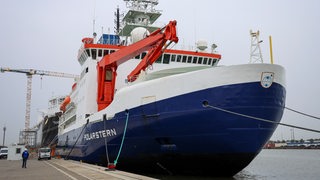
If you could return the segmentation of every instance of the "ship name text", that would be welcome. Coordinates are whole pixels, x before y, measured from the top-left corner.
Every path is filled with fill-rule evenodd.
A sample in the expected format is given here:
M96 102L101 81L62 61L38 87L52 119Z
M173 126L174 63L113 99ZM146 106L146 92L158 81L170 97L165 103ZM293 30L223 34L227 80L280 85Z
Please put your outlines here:
M109 137L117 135L116 129L114 128L112 129L107 129L94 132L92 132L84 134L84 140L88 141L91 140L98 139L102 138Z

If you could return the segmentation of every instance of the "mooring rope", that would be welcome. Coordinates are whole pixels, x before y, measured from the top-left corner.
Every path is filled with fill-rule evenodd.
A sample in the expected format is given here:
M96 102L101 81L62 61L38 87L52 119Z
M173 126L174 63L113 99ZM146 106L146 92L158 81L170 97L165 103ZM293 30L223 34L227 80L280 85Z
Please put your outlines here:
M124 141L127 129L127 127L129 116L129 112L130 111L126 110L126 116L127 114L125 125L122 139L121 144L119 149L118 154L115 160L114 161L114 165L115 167L118 161L119 157L120 156Z
M318 117L308 114L298 111L288 107L283 107L286 109L299 114L309 117L319 120L320 120L320 117Z
M72 147L68 154L64 159L67 160L71 153L75 147L75 146L77 143L84 130L87 126L89 124L89 120L88 119L85 125L82 129L80 133Z
M308 128L300 127L302 126L297 126L289 124L277 122L270 120L262 118L260 118L252 116L239 113L232 111L231 111L214 106L210 105L207 101L204 101L203 104L204 107L209 107L213 109L214 109L231 114L248 118L256 120L280 125L290 127L299 129L313 132L320 133L320 131L318 130Z
M109 166L110 161L109 160L108 150L107 143L107 137L106 135L104 139L105 143L105 147L107 162ZM105 119L103 119L104 123L104 130L106 130L106 124L105 124L107 120Z

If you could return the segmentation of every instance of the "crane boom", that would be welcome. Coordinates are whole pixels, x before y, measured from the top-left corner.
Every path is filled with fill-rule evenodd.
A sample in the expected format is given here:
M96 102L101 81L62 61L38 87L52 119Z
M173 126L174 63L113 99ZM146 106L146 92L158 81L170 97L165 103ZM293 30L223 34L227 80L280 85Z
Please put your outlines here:
M25 129L26 131L29 130L30 124L30 113L31 103L32 85L32 77L33 75L48 76L60 77L67 78L80 78L78 77L80 76L71 74L56 72L49 71L30 69L16 69L6 68L0 67L0 72L4 73L5 72L9 72L22 73L27 75L27 85L26 104L25 125ZM28 144L26 143L27 139L28 138L24 137L24 143Z
M147 37L135 43L125 47L111 54L104 56L101 60L97 65L98 79L98 95L97 99L98 107L98 112L106 107L112 102L114 95L115 83L117 74L116 71L118 66L143 52L148 51L147 55L143 58L133 71L127 76L128 81L131 82L135 81L137 76L141 71L146 69L150 65L154 63L161 55L166 48L173 42L178 43L178 38L176 32L176 21L170 21L168 25L161 29L156 30ZM170 42L166 45L167 40Z
M32 75L49 76L59 77L70 78L79 78L79 76L77 75L65 73L57 72L47 71L43 70L27 69L17 69L5 68L1 67L0 70L2 72L10 72L23 73L27 75Z

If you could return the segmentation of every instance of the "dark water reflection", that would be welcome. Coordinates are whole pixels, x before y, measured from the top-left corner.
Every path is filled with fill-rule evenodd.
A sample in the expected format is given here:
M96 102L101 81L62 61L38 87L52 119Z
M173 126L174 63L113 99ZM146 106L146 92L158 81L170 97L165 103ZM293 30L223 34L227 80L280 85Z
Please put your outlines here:
M307 179L310 180L316 180L320 179L320 150L262 150L260 154L243 170L233 177L220 178L208 177L203 177L181 176L167 176L155 177L162 180L256 180L267 179L288 180L286 179L295 180Z

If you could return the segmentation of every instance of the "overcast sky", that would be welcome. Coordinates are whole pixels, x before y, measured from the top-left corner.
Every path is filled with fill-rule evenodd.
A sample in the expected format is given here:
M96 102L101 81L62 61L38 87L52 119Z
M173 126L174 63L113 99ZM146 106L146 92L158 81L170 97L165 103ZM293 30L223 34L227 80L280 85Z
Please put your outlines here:
M159 23L166 24L169 20L176 19L178 23L178 33L180 40L178 47L187 47L194 46L196 40L206 40L210 44L214 43L218 45L217 49L222 55L221 65L228 65L248 63L250 52L250 30L260 30L260 39L265 40L262 44L263 57L265 62L270 63L268 38L271 34L273 38L274 63L284 66L286 70L287 88L286 106L316 116L320 116L320 95L319 71L320 63L320 32L320 0L226 0L222 1L210 0L160 0L157 9L163 10L163 14L159 19ZM3 67L45 70L78 74L80 70L80 66L77 61L77 52L81 44L81 39L92 35L93 29L93 18L96 22L95 31L99 34L103 31L113 30L114 22L114 11L118 5L124 12L125 4L120 0L57 0L53 1L45 0L2 0L0 8L0 66ZM6 137L6 144L18 142L19 131L24 128L25 113L26 83L27 79L24 74L12 73L0 73L0 142L2 146L3 126L7 126ZM58 95L65 95L70 92L73 80L60 78L33 76L31 112L31 126L35 125L42 109L46 109L50 97ZM291 112L286 111L281 122L320 130L320 122ZM291 128L279 126L271 139L291 139ZM320 138L320 134L295 129L295 139Z

